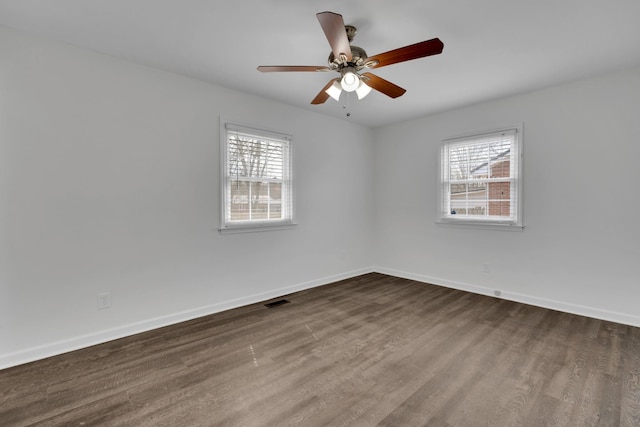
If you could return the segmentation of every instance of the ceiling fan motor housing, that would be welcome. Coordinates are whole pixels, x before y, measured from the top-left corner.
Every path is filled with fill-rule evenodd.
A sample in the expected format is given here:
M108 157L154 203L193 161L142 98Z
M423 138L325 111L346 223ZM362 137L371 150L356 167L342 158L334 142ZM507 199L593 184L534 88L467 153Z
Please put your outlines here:
M357 46L351 45L352 61L346 61L346 59L336 58L332 51L330 54L328 60L330 68L337 70L341 69L341 67L350 66L361 68L365 62L367 58L367 54L365 50Z

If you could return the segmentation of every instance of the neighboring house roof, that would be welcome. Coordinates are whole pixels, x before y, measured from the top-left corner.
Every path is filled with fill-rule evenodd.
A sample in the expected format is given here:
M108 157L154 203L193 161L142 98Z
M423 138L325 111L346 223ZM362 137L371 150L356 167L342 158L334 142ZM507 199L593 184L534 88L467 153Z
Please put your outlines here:
M506 159L503 158L511 152L509 148L493 157L487 162L481 164L475 168L470 171L470 175L483 176L488 176L488 166L489 164L501 159L505 159L502 161L507 161L511 160L507 157Z

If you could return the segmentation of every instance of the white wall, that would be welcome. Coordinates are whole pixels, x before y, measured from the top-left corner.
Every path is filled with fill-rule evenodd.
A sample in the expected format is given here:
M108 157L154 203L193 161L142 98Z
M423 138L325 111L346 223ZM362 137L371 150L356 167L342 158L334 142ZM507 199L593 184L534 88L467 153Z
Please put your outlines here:
M235 91L0 28L0 368L124 335L369 271L372 244L373 164L372 130ZM287 132L294 136L298 228L290 230L228 235L219 235L219 116ZM97 311L96 295L110 290L113 307Z
M640 229L640 68L469 107L380 129L376 134L376 207L377 251L375 262L379 271L486 294L500 289L506 298L627 323L640 326L640 281L638 273ZM445 138L472 131L487 130L524 122L524 232L514 232L446 228L435 224L437 211L437 170L440 142ZM490 263L490 273L483 273L483 263Z

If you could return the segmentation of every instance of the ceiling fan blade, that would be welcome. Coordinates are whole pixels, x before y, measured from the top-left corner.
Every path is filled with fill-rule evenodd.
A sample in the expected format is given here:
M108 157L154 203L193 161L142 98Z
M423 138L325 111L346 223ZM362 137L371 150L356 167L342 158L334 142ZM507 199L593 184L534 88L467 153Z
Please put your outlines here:
M335 58L339 58L342 53L346 56L348 61L352 61L352 54L342 15L331 12L322 12L316 14L318 20L330 45Z
M340 80L337 78L330 80L311 102L311 104L316 105L324 103L329 97L329 95L326 91L334 82Z
M370 57L364 63L374 62L378 62L368 66L368 68L378 68L397 63L439 54L443 51L444 44L437 38L425 41L393 50Z
M406 90L382 78L371 73L362 73L361 77L366 84L372 88L392 98L396 98L404 94Z
M261 72L312 72L327 71L331 71L330 67L322 66L260 66L256 69Z

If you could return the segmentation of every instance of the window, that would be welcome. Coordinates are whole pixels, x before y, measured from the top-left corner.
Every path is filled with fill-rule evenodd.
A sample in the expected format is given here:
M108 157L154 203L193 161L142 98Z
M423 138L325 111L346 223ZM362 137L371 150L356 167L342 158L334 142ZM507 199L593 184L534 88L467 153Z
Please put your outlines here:
M292 139L290 135L250 127L233 123L221 121L222 141L222 214L221 232L232 231L254 231L286 227L293 225L292 150L291 143Z
M485 226L491 228L522 229L522 178L521 174L522 148L522 125L502 130L444 140L441 149L440 174L440 202L439 223L464 225Z

